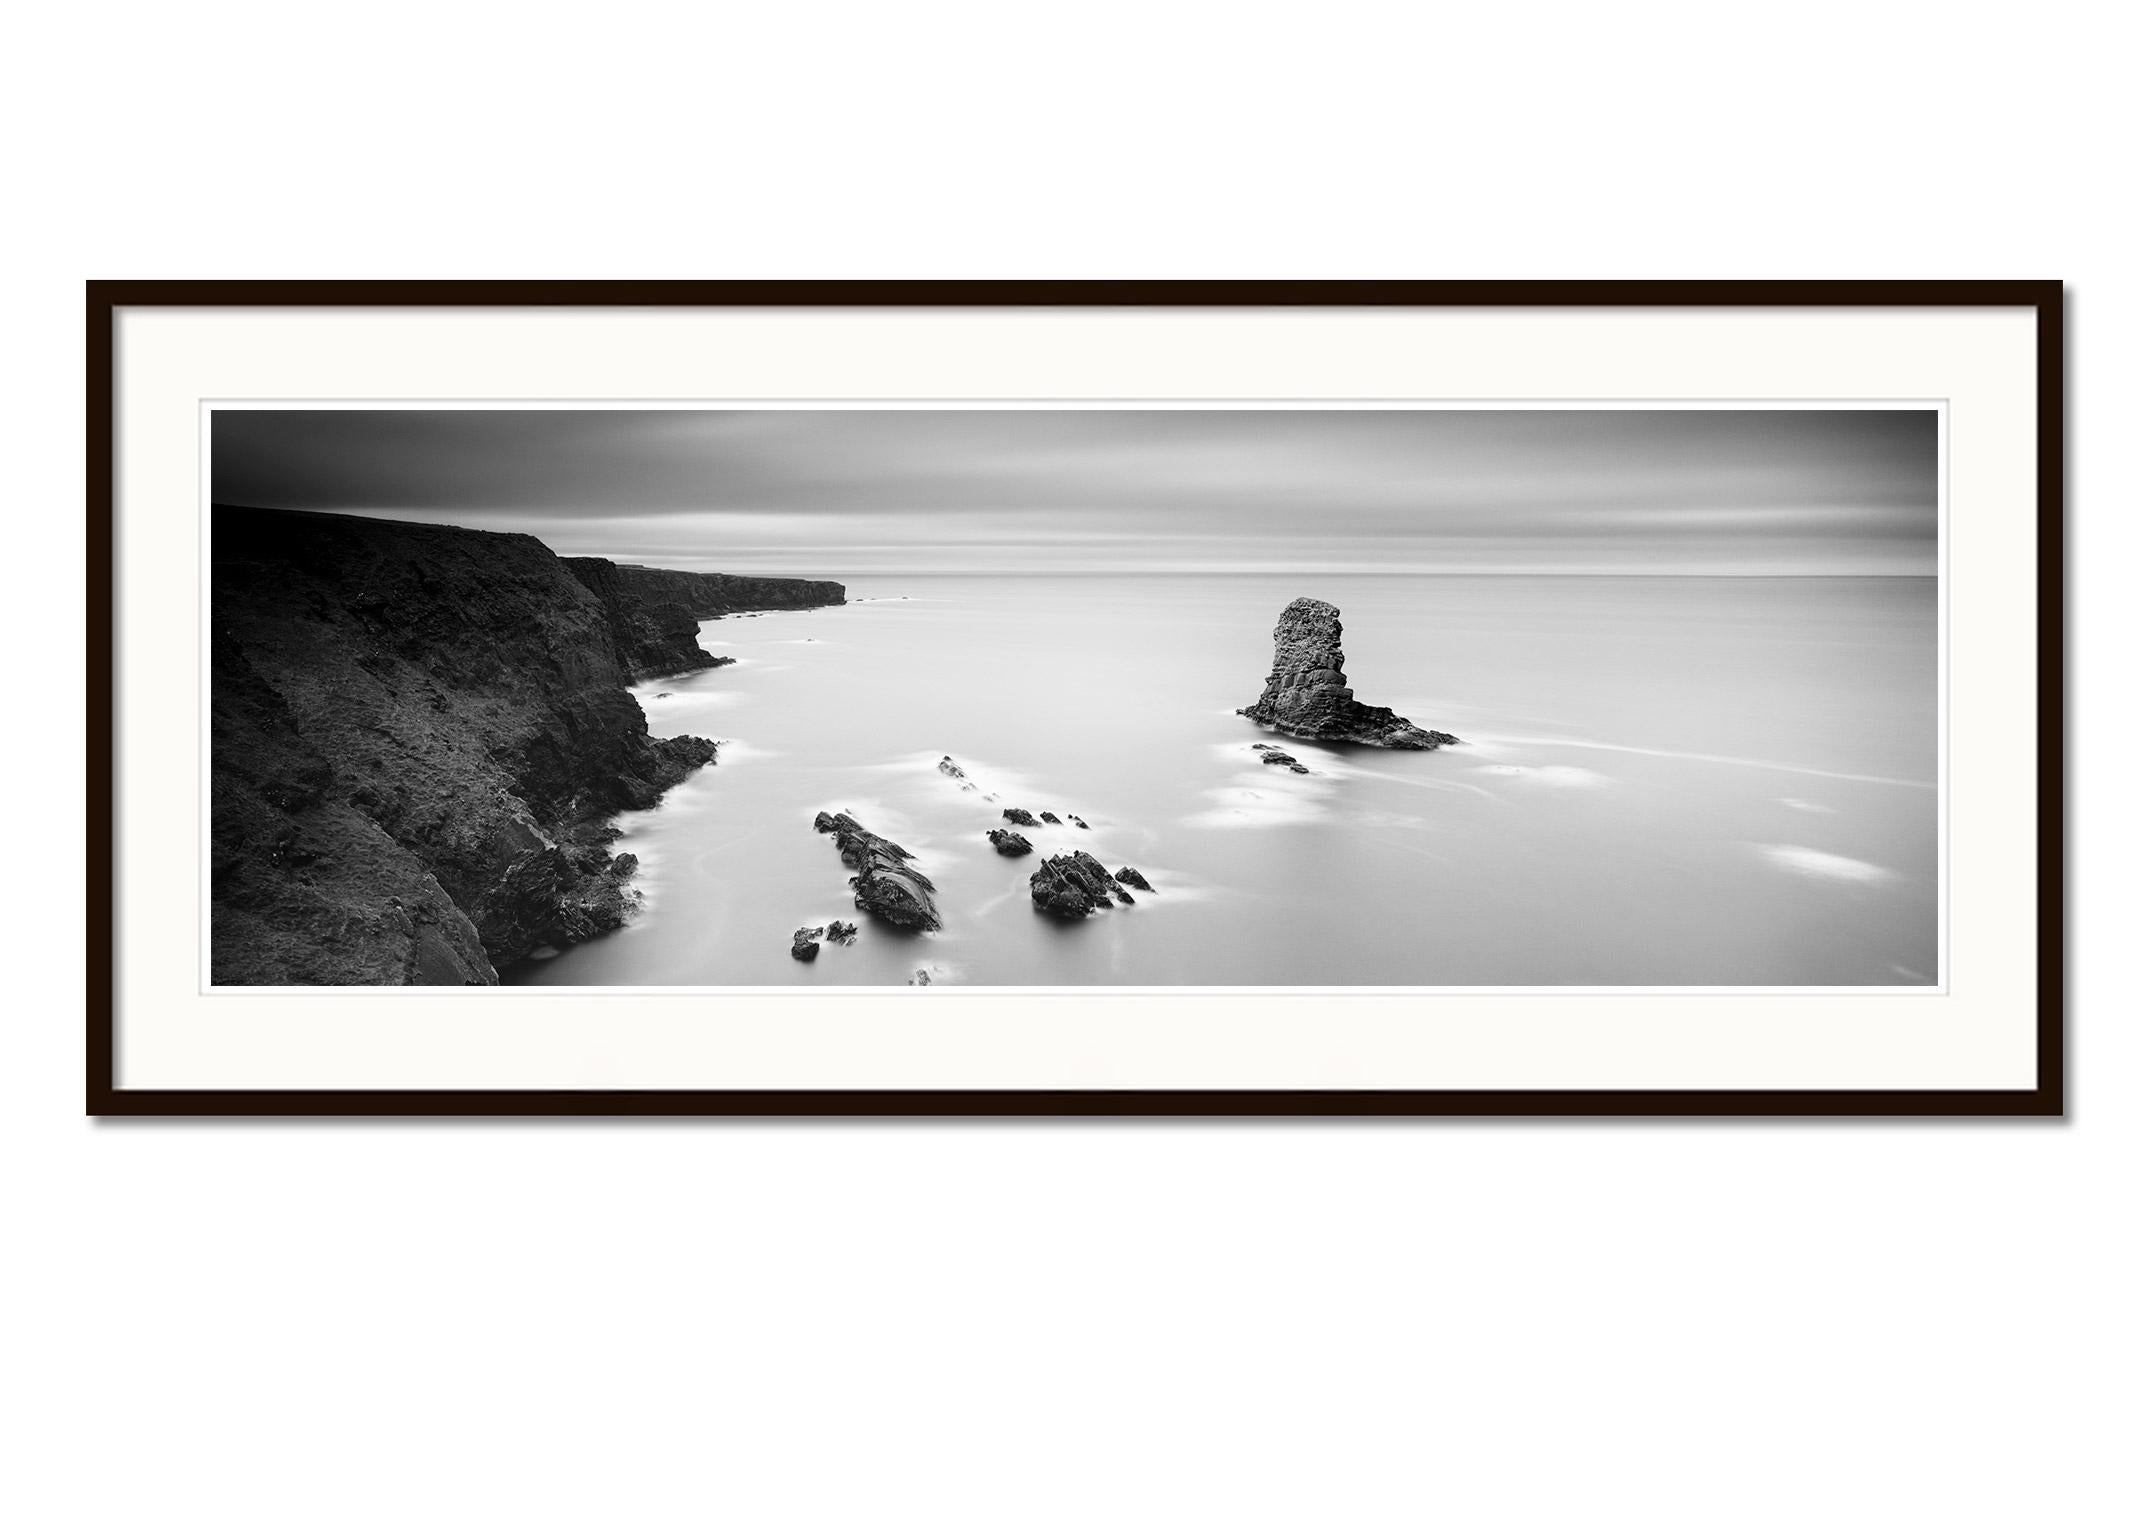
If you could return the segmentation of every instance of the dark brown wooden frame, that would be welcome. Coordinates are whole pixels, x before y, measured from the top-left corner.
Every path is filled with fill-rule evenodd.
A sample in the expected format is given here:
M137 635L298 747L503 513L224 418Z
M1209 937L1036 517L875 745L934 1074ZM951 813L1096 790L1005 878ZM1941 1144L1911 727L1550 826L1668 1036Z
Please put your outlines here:
M87 284L87 655L88 659L87 1110L94 1116L1036 1116L2005 1116L2063 1116L2065 962L2064 895L2064 285L2057 281L1021 281L999 282L406 281L93 281ZM123 308L294 307L1225 307L2010 308L2034 311L2037 329L2038 708L2037 1085L2023 1090L1538 1091L1534 1090L498 1091L130 1090L116 1085L115 592L115 315Z

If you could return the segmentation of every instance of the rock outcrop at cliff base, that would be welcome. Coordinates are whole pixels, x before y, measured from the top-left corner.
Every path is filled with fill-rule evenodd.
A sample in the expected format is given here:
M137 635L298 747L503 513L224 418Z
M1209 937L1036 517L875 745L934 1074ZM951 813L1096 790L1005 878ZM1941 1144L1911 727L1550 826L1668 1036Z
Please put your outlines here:
M1461 740L1449 733L1418 727L1388 707L1369 706L1357 701L1343 670L1340 610L1318 599L1298 598L1284 609L1274 631L1274 662L1259 701L1238 711L1259 724L1302 737L1408 750L1429 750Z

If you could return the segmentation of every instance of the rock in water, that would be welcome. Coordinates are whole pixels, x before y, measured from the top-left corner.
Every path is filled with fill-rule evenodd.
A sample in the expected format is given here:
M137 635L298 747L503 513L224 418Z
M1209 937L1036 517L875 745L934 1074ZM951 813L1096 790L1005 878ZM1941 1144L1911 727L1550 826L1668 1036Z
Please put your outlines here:
M1062 821L1054 812L1046 811L1039 814L1040 821L1044 823L1058 824Z
M948 756L944 755L937 766L940 773L955 779L966 779L965 771Z
M848 945L854 941L858 932L858 925L837 919L829 923L826 929L826 939L832 943Z
M1085 852L1077 851L1047 858L1029 880L1034 907L1056 916L1074 918L1111 905L1119 896L1132 901L1095 858Z
M1030 841L1020 833L1009 829L990 829L986 835L997 852L1005 856L1018 857L1032 852L1033 847Z
M793 958L800 961L811 961L816 957L820 947L819 942L824 932L821 927L799 928L794 933L790 949Z
M1038 819L1030 812L1024 809L1016 808L1005 808L1002 813L1003 817L1010 822L1023 826L1038 826Z
M898 927L915 930L934 930L941 927L931 880L909 866L909 851L864 829L849 814L822 812L815 817L815 830L833 835L841 858L858 872L851 880L855 906Z
M1343 741L1390 748L1424 750L1460 741L1450 734L1418 727L1388 708L1364 705L1356 700L1343 671L1340 612L1333 604L1301 597L1284 608L1274 632L1274 663L1259 702L1238 712L1261 724L1308 738Z
M1145 891L1154 891L1153 887L1138 869L1128 866L1123 866L1115 874L1115 879L1125 885Z

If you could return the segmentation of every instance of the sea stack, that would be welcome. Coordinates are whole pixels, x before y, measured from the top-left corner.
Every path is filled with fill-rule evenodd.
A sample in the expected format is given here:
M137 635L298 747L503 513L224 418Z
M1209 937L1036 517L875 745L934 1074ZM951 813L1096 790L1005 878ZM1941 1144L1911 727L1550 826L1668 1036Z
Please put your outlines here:
M1302 737L1408 750L1429 750L1461 740L1451 734L1418 727L1386 707L1369 706L1357 701L1344 675L1340 612L1332 603L1301 597L1284 608L1273 634L1275 646L1273 667L1258 703L1238 711L1261 725Z

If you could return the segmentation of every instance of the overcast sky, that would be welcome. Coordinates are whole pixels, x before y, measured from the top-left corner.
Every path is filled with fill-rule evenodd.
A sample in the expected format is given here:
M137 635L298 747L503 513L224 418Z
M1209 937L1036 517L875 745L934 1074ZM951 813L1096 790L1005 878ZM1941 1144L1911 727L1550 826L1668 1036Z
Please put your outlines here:
M217 501L356 513L533 533L559 552L689 568L853 577L875 573L1054 570L1791 572L1933 574L1937 547L1937 418L1931 411L930 410L216 411L211 474Z

